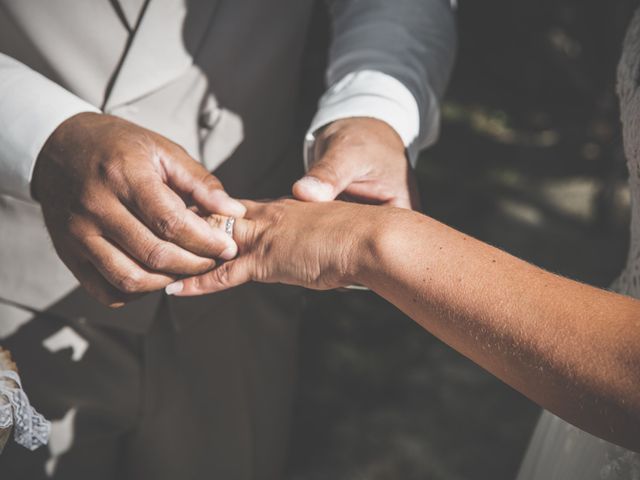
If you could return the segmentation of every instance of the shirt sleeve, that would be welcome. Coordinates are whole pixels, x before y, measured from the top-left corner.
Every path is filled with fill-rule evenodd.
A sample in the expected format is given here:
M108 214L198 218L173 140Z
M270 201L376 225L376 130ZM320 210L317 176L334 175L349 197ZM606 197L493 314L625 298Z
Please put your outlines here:
M324 126L337 120L356 117L365 117L377 119L386 123L397 132L404 144L408 149L414 144L420 133L420 115L417 103L413 95L401 81L381 72L366 70L347 74L344 78L329 89L320 100L319 107L306 136L304 154L306 169L312 161L313 146L315 141L315 133ZM417 156L410 153L409 157L413 165ZM432 119L436 125L439 119Z
M440 115L440 102L451 72L455 55L456 37L454 14L455 3L450 0L326 0L331 20L332 36L326 77L328 89L320 101L318 110L305 141L305 154L307 161L311 161L313 134L320 127L329 122L358 115L380 119L394 128L403 140L410 160L415 164L419 151L434 143L439 133Z
M56 128L67 119L81 112L101 112L98 108L74 95L42 75L10 57L0 53L0 193L28 201L32 201L30 186L34 166L39 153L46 141Z

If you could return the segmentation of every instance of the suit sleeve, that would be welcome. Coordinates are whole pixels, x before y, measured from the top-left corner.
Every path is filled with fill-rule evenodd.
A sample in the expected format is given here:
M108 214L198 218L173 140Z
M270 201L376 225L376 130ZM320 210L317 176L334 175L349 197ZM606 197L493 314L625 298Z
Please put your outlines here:
M30 183L35 162L40 151L47 139L59 125L67 119L81 112L100 112L96 107L72 94L40 74L12 58L0 53L0 194L7 195L31 202Z
M332 24L332 37L327 75L328 90L322 97L307 140L311 141L315 129L337 119L352 116L370 116L386 121L397 131L407 147L410 159L414 160L420 150L432 144L436 139L439 131L440 103L452 68L456 45L456 35L452 0L325 0L328 5Z

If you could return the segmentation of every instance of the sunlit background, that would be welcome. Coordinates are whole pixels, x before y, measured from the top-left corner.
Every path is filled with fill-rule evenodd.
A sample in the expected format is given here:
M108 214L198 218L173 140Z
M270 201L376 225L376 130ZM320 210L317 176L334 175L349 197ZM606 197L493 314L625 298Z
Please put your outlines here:
M620 270L625 259L628 239L629 199L615 92L615 71L624 32L636 2L628 0L466 0L459 7L460 48L456 70L443 109L443 127L439 145L425 153L418 167L425 211L432 216L550 270L601 286L607 286ZM296 480L329 479L513 479L539 412L538 407L438 341L375 296L364 293L312 294L302 332L300 376L292 450L292 475Z

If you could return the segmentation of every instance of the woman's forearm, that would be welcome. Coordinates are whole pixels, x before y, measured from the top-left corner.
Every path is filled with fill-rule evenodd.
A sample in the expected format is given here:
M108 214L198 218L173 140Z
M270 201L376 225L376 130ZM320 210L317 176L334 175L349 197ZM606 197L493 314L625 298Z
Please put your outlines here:
M596 435L635 450L640 450L640 308L638 301L563 278L540 269L417 213L390 209L371 237L372 255L368 254L357 280L389 300L429 331L534 401L572 423Z
M640 302L553 275L419 214L405 210L340 202L304 202L282 200L268 203L244 202L247 212L246 218L236 220L233 235L241 252L239 257L199 277L181 280L172 294L191 295L221 291L249 281L278 282L318 289L331 289L357 282L369 287L396 305L432 333L544 407L583 429L640 452Z

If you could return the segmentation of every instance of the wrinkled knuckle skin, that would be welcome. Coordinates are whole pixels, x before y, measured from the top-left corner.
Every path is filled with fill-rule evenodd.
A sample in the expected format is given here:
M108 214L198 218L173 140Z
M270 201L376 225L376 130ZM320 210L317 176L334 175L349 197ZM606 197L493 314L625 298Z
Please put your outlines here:
M200 293L208 293L213 289L217 289L220 285L220 270L224 267L224 263L223 265L215 269L204 275L193 277L191 281L190 288L192 291Z
M334 163L340 158L336 152L334 152L323 161L319 162L316 167L318 172L331 181L337 181L339 177L336 167Z
M194 277L190 280L190 286L193 291L198 292L202 289L202 277L198 276ZM207 274L211 276L211 273Z
M168 139L162 138L160 145L165 154L172 158L176 161L191 161L195 162L184 147L180 145L166 140ZM148 140L151 142L154 142L153 138Z
M253 281L258 281L273 280L271 269L266 265L262 263L257 263L259 264L254 264L249 278Z
M206 189L210 191L217 190L221 190L223 189L222 185L218 179L209 172L205 172L205 174L201 180Z
M230 268L228 262L220 266L216 271L215 269L215 273L214 280L215 278L215 283L221 287L228 287L230 283Z
M132 271L124 274L117 279L117 288L124 293L129 294L133 294L141 292L144 286L144 280L142 275L136 272Z
M238 247L239 256L245 255L256 250L259 247L266 228L268 226L265 222L254 220L255 221L247 222L245 228L238 234L236 234L236 240Z
M286 218L286 210L287 204L284 203L276 206L271 213L269 225L262 221L262 231L266 231L267 228L278 225Z
M163 215L155 221L155 227L158 233L164 238L168 240L175 240L180 234L184 224L184 219L179 215L173 212L171 212Z
M65 231L71 238L78 239L85 237L86 233L86 227L83 221L74 216L70 216L63 222L61 222Z
M168 245L161 243L156 243L151 247L145 255L144 261L146 265L152 269L157 270L162 270L166 268L167 264L167 258L169 251Z
M194 291L205 293L213 289L217 290L226 287L228 283L229 274L229 268L228 264L223 264L213 270L205 276L197 277L193 279L192 287Z
M225 228L224 227L226 221L226 217L225 217L215 214L207 216L206 220L210 227L221 230Z
M92 211L96 210L99 206L100 200L103 200L98 192L93 188L89 186L89 183L85 183L79 188L74 188L68 192L68 198L66 202L62 203L54 204L54 210L59 214L63 211L69 213L85 215Z
M246 246L246 250L250 250L254 248L259 241L263 234L260 232L264 232L264 225L260 222L252 222L249 223L245 234L244 243Z
M105 214L105 204L103 196L97 192L88 190L82 192L75 203L75 207L74 210L79 213L94 219L101 219Z
M118 184L122 182L123 178L123 170L125 162L123 156L118 155L98 164L98 175L103 182L107 184Z

